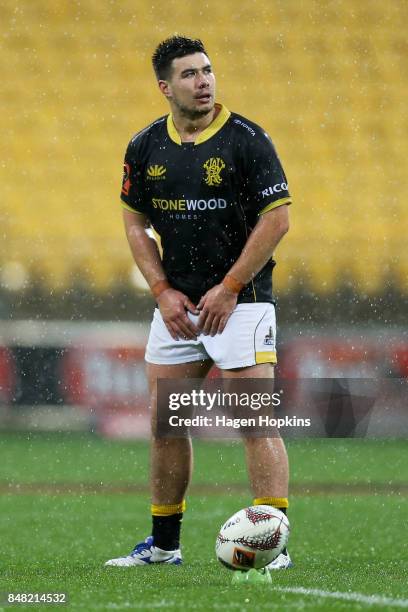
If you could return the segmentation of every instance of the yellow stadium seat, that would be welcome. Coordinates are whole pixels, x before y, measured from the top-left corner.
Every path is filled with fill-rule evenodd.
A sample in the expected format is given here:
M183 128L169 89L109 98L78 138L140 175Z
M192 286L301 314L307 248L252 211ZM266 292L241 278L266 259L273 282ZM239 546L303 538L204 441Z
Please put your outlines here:
M158 93L149 58L157 42L175 31L203 38L218 74L220 99L265 128L272 136L286 169L294 202L291 212L292 230L279 249L283 259L275 274L281 290L290 290L303 277L317 293L331 292L341 282L340 269L361 293L381 291L383 280L378 251L389 275L397 278L400 288L408 292L406 258L402 255L406 238L408 183L403 160L408 156L406 107L407 77L406 68L408 4L404 1L356 3L352 0L328 3L293 3L233 2L181 3L176 0L149 2L90 0L84 3L39 1L20 3L4 0L1 11L6 33L2 40L0 67L4 80L0 106L2 194L0 209L5 235L0 264L11 257L20 259L52 288L67 286L81 275L91 281L97 290L107 289L119 277L128 278L131 259L124 237L118 193L124 149L131 135L168 110ZM16 8L21 5L21 16L16 19ZM108 243L115 254L105 252Z

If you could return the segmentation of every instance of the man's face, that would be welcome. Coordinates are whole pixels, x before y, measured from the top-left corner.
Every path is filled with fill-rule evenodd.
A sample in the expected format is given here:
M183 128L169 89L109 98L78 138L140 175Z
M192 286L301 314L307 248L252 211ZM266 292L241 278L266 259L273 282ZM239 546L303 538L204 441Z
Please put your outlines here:
M194 54L179 58L174 59L172 63L172 70L168 80L159 82L160 89L166 96L171 104L177 107L179 111L187 117L193 119L207 114L212 111L215 101L215 78L208 57L203 53L194 53Z

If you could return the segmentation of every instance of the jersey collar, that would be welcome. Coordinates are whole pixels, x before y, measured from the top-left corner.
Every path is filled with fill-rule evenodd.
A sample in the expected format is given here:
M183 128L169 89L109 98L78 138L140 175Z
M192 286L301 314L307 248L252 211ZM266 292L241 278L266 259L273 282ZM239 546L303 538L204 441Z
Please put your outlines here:
M218 104L216 105L220 107L220 111L214 121L204 130L198 136L194 143L196 145L200 144L211 138L213 136L221 129L230 117L231 113L224 105ZM170 113L167 117L167 131L172 141L179 145L182 144L180 136L175 127L172 114Z

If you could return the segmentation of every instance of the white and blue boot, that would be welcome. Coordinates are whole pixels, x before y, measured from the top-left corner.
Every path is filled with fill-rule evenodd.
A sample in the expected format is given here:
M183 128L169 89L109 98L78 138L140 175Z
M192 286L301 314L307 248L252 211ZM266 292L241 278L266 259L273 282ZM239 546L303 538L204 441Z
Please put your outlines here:
M294 566L292 561L288 552L284 553L281 553L271 562L265 568L269 570L275 570L288 569Z
M148 536L144 542L137 544L128 556L112 559L106 562L105 566L125 567L140 566L151 564L169 564L178 565L182 564L182 557L180 549L169 551L163 550L153 545L153 536Z

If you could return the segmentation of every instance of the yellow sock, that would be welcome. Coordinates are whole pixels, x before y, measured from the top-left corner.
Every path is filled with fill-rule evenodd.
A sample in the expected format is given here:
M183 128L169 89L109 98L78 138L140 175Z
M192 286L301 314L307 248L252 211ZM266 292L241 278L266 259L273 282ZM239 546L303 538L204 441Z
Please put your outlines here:
M169 516L175 514L180 514L184 512L186 507L186 503L183 499L182 502L174 504L151 504L151 514L154 516Z
M262 497L260 498L255 498L253 501L253 505L269 505L279 509L284 508L288 508L289 505L288 498L268 497Z

